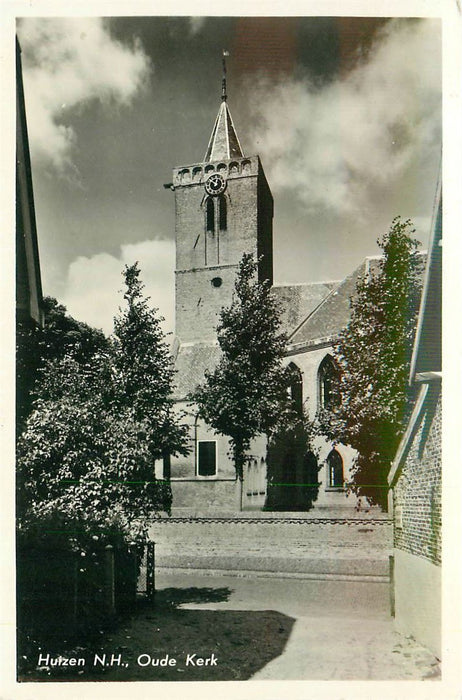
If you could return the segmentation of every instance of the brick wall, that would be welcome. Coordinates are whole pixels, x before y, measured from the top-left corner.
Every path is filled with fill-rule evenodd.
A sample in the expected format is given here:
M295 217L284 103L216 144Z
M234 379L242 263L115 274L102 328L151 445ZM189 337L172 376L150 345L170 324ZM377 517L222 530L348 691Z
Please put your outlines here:
M177 271L175 277L176 315L176 335L183 342L197 342L215 339L219 313L224 306L228 306L231 302L237 270L237 265L231 266L215 266L193 271ZM212 281L220 277L221 285L217 288Z
M442 424L441 385L437 382L430 386L415 434L394 490L394 502L395 522L394 545L398 549L426 559L435 564L441 564L441 436Z
M182 518L157 520L150 530L150 536L156 543L156 563L158 567L172 567L234 570L243 572L247 570L292 573L358 575L387 577L392 540L392 522L388 520L312 520L308 518L255 518L247 517L242 519L210 518L201 520Z
M273 200L258 157L254 157L219 163L199 164L174 170L173 178L175 189L176 279L176 336L184 343L214 339L219 310L231 302L237 265L245 252L264 257L260 263L259 278L272 280L272 232ZM206 231L206 197L203 183L212 172L219 172L226 178L227 186L223 196L226 202L227 225L225 230L220 230L218 223L213 233Z

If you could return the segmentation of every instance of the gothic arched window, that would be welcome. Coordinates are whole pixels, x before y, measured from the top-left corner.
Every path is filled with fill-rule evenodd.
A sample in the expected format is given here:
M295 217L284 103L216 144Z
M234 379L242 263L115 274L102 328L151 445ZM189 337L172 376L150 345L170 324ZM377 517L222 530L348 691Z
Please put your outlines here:
M340 377L338 368L334 360L330 355L326 355L320 365L318 372L318 402L320 408L329 408L339 404L339 379Z
M218 199L219 215L219 230L227 230L227 204L226 199L224 195L220 195Z
M211 197L207 199L206 206L206 230L213 233L215 230L215 212L214 201Z
M290 383L288 389L289 396L292 401L293 407L297 413L301 414L303 410L303 386L302 373L295 363L290 363L288 367L290 371Z
M343 488L344 484L343 467L343 461L341 456L337 450L333 449L329 454L327 458L328 472L328 486L332 488Z

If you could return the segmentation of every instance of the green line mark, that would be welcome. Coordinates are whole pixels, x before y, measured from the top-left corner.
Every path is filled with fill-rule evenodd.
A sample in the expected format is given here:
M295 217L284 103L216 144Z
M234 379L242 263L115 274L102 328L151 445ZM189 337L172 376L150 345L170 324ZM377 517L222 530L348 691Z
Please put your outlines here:
M270 483L272 484L268 484L268 486L295 486L300 486L313 487L321 485L318 483L310 483L304 484L306 483Z
M168 480L160 479L140 481L116 480L106 480L102 479L86 480L86 482L81 482L80 480L62 479L60 483L74 484L89 483L97 483L108 484L112 483L117 484L140 484L169 483Z
M303 484L305 483L270 483L267 487L278 486L302 486L311 487L320 486L322 483ZM369 487L372 488L389 488L388 484L384 485L374 484L360 484L355 486L359 488ZM332 486L327 488L333 488ZM338 487L341 488L343 487Z

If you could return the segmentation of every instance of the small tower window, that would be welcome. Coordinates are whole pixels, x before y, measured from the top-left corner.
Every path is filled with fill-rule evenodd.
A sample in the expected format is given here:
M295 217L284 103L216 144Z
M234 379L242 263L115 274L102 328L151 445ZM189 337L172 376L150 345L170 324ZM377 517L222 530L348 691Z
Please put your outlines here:
M221 287L222 283L222 278L218 277L214 277L211 281L212 286L213 286L217 288Z
M331 488L343 488L344 484L343 469L343 461L341 456L337 450L333 449L329 454L327 458L328 474L328 486Z
M224 195L220 195L218 200L219 212L219 229L223 231L227 229L227 204L226 199Z
M215 230L215 211L214 202L212 198L208 198L206 205L206 230L213 233Z

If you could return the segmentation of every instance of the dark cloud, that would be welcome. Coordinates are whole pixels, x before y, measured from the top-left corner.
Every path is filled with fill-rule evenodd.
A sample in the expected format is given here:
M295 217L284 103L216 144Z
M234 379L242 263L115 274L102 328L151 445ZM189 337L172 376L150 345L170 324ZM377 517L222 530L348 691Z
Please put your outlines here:
M439 24L381 18L251 17L113 17L101 24L107 36L107 55L131 57L132 70L142 70L143 89L133 90L133 82L119 82L121 91L130 89L128 100L100 99L93 76L78 82L87 58L77 51L69 67L81 95L57 115L53 122L70 130L56 133L65 141L67 162L79 172L79 186L39 160L38 152L32 143L34 182L45 293L75 297L86 259L91 270L103 259L112 271L126 246L140 244L142 251L155 250L143 242L174 238L174 206L172 194L162 186L171 180L172 167L202 161L220 101L222 48L230 51L227 67L229 103L241 143L248 154L259 153L275 197L275 276L278 281L300 282L343 277L357 265L362 256L376 252L375 240L396 214L416 215L424 227L429 215L437 171L438 133L431 117L440 105L439 87L434 83L438 66L429 64L440 50ZM39 114L26 93L30 129L39 127ZM50 72L44 84L55 86L57 95L67 86L59 84L60 74ZM24 19L23 28L36 38L40 20ZM50 34L41 49L53 56L53 39ZM116 62L108 66L110 79L118 79ZM421 26L426 25L426 54L422 55L422 37ZM392 50L377 59L378 51L393 44ZM67 275L72 268L72 293ZM63 40L57 48L67 48Z

